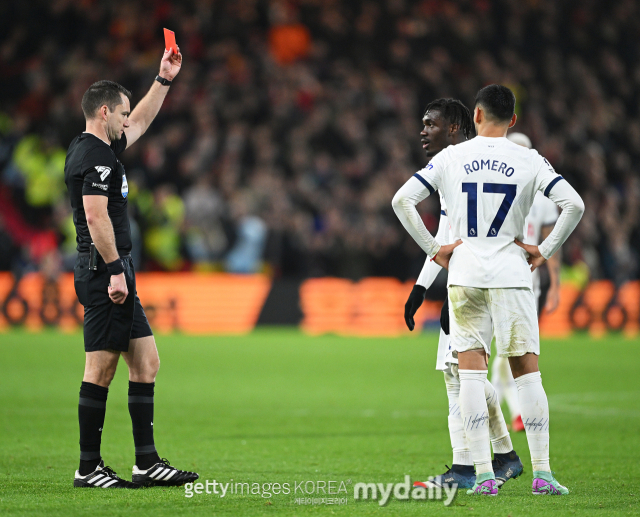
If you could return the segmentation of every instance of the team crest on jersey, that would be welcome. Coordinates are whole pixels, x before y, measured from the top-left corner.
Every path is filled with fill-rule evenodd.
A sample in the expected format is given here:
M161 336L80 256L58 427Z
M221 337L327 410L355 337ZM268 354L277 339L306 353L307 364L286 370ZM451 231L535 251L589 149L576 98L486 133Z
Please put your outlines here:
M104 182L107 177L111 172L111 168L110 167L102 166L96 166L95 168L98 172L100 175L100 180Z
M129 189L128 188L128 182L127 184L126 174L123 174L122 179L122 184L121 191L123 198L126 198L128 194Z

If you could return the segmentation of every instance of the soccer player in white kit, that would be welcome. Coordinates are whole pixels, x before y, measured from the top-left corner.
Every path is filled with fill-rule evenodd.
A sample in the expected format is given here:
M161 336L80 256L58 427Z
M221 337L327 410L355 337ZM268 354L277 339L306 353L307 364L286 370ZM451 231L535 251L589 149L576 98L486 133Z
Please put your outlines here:
M512 419L511 430L517 432L525 430L522 420L519 407L517 387L506 357L495 356L491 366L491 382L495 388L500 402L506 402ZM556 204L541 193L537 191L530 212L525 220L524 235L524 244L537 245L550 234L559 215L558 208ZM558 306L560 285L559 277L560 263L560 252L556 252L547 262L550 280L550 286L546 297L545 310L549 313L553 312ZM533 289L539 318L543 309L541 302L542 294L540 276L540 270L538 267L532 274ZM533 148L530 139L522 133L513 132L506 135L509 140L528 149Z
M449 339L448 310L448 302L443 305L442 325L438 346L436 370L443 371L449 406L448 426L453 453L453 462L444 474L435 476L431 481L414 483L426 488L457 484L458 488L473 488L476 478L472 457L467 444L460 412L459 398L460 382L458 376L458 359L453 356ZM444 148L468 140L473 126L472 117L467 107L458 100L450 99L436 99L426 106L423 118L423 129L421 133L421 141L427 157L429 161ZM497 482L500 486L510 479L517 477L523 471L523 466L513 447L501 409L496 388L487 380L485 384L485 392L489 413L489 431L495 458L492 463ZM405 306L405 320L409 329L413 330L415 326L413 317L425 298L425 294L442 268L428 258ZM441 215L438 230L435 239L441 244L450 244L450 230L444 201L440 195Z
M580 195L536 152L506 140L507 129L515 124L515 97L512 91L502 85L490 85L477 92L474 113L477 138L445 148L422 170L407 181L394 197L392 205L403 225L430 258L449 270L448 287L452 347L459 361L460 405L464 428L476 469L476 483L468 493L483 495L497 495L498 491L491 463L488 408L484 393L491 339L495 335L498 355L508 357L518 389L519 399L533 466L532 493L537 494L567 494L568 490L554 478L549 465L549 408L538 367L539 343L538 325L531 273L557 251L577 225L585 209ZM540 246L522 244L524 222L538 190L564 209L553 230ZM426 229L414 205L437 190L442 193L448 209L448 216L455 243L441 246Z

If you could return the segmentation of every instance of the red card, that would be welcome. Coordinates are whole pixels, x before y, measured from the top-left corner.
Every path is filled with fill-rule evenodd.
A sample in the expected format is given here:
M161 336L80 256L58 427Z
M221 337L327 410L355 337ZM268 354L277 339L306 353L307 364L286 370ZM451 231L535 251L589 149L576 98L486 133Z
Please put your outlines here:
M177 46L175 38L175 33L172 31L165 28L164 29L165 45L165 49L169 49L172 48L174 52L174 54L178 54Z

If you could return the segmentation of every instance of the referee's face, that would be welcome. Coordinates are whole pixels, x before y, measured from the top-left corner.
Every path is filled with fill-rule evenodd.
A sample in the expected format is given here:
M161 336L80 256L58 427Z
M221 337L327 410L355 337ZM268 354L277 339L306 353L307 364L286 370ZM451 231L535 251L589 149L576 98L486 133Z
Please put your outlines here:
M107 122L107 131L110 141L120 140L125 129L129 127L130 102L128 98L121 93L122 103L116 106L113 112L110 112Z

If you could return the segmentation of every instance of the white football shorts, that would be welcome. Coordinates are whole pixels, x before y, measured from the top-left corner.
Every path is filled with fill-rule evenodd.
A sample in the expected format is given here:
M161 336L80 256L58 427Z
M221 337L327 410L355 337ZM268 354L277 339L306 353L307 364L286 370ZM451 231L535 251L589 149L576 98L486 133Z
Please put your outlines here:
M503 288L480 288L449 285L450 332L451 344L456 353L483 348L490 356L492 335L496 337L496 347L498 356L504 357L521 356L527 353L540 354L539 331L535 295L531 289L525 287Z
M449 335L446 335L442 329L440 329L440 333L438 345L437 356L436 370L444 371L448 369L451 364L456 364L457 366L458 361L456 357L454 357L454 352Z

